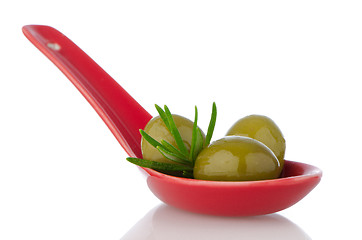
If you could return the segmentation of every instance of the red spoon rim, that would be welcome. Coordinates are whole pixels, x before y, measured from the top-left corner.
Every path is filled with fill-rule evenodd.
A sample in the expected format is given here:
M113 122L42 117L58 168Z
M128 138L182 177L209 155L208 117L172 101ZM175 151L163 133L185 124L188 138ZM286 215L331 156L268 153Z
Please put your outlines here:
M237 186L235 185L244 186L250 186L251 184L256 185L263 185L272 183L273 184L281 184L291 180L296 181L315 177L320 178L322 175L322 171L317 167L304 163L297 162L295 161L285 160L285 168L282 173L281 177L274 179L267 180L249 181L219 181L203 180L188 178L184 178L165 174L149 168L141 168L149 175L155 177L161 178L166 180L180 183L185 184L199 184L207 186L208 185L224 185ZM299 174L287 175L291 168L295 169L292 171L297 171Z

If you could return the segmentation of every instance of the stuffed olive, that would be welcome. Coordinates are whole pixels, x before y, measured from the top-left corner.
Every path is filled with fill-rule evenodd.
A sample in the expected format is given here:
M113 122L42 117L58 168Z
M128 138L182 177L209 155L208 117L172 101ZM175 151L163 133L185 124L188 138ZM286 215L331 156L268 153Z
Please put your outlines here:
M249 137L257 140L263 143L272 150L278 159L282 168L284 165L284 158L286 146L285 140L281 131L274 121L268 117L260 115L250 115L239 120L230 128L226 135L228 136L233 135L237 135Z
M158 116L153 118L149 121L144 129L145 132L153 138L158 141L164 140L168 142L172 145L177 148L177 145L175 139L169 130L160 116ZM172 113L172 116L176 126L187 149L190 150L192 138L193 126L193 122L186 118ZM161 154L158 149L151 145L146 139L142 137L141 144L143 159L159 162L166 163L176 163L168 159ZM203 131L202 133L203 138L205 138Z
M227 136L214 142L200 152L196 159L194 169L194 178L204 180L229 181L245 181L262 180L278 178L282 169L279 161L271 150L264 144L252 138L240 136Z

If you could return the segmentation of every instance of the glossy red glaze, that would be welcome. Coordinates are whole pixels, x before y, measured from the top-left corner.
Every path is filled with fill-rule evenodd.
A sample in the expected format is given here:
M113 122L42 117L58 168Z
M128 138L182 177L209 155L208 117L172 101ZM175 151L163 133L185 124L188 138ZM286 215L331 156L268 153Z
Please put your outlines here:
M96 111L106 124L122 146L130 156L142 157L140 145L141 137L139 130L144 128L147 123L151 118L151 115L146 111L110 76L94 61L90 57L68 38L60 32L52 27L40 25L29 25L23 27L23 33L42 53L52 61L75 86L87 100Z
M291 206L300 200L312 190L320 181L322 173L318 168L305 164L290 161L286 161L283 174L280 179L246 182L229 182L209 181L181 178L166 175L150 169L143 169L147 175L147 183L152 192L162 201L170 205L193 212L216 215L233 216L245 216L266 214L276 212ZM138 129L143 129L147 123L151 119L151 115L144 109L114 80L85 53L64 35L52 27L39 25L30 25L22 27L26 37L63 72L88 101L107 125L126 152L132 157L142 157L140 143L142 139Z
M208 181L182 178L166 175L150 169L143 169L148 173L147 182L149 187L154 194L162 201L175 207L197 213L227 216L247 216L268 214L283 210L295 204L309 193L320 181L322 174L321 170L313 166L301 163L290 161L286 161L284 171L282 177L273 180L235 182L228 182Z

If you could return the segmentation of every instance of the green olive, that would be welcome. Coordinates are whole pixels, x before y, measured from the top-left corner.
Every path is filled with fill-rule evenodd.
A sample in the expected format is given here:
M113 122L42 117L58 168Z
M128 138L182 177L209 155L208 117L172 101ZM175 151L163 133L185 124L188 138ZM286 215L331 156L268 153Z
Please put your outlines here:
M144 129L145 132L158 141L164 140L168 142L177 148L177 145L175 140L163 121L160 116L158 116L153 118L149 121ZM191 146L193 126L193 122L187 118L174 114L172 114L175 124L187 149L190 150ZM176 163L166 158L154 147L147 141L142 137L141 144L142 154L144 159L160 162L171 163ZM204 133L202 133L202 134L204 138Z
M274 153L278 159L283 169L284 163L284 158L286 146L285 140L279 127L275 124L273 120L265 116L259 115L250 115L239 120L230 128L226 135L228 136L233 135L237 135L249 137L257 140L263 143L271 149Z
M271 150L262 143L252 138L240 136L227 136L214 142L202 150L196 159L194 169L194 179L224 181L247 181L262 180L278 178L281 172L281 167L279 161Z

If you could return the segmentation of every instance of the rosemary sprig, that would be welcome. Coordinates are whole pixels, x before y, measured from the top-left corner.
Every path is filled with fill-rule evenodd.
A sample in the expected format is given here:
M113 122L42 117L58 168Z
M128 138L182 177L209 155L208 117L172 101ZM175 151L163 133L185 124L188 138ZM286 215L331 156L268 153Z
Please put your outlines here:
M199 153L203 148L204 144L204 139L201 131L198 127L197 125L198 119L198 111L196 105L195 107L195 115L193 127L192 138L190 153L190 158L192 161L194 163Z
M164 163L138 158L127 158L128 161L142 167L151 168L155 170L166 172L182 172L181 175L189 178L193 176L193 169L196 158L203 148L207 147L210 143L213 133L215 127L217 112L215 103L213 103L212 112L210 121L206 137L204 138L201 129L197 126L198 118L198 111L195 105L195 114L192 135L191 146L190 150L187 149L174 121L173 117L168 107L165 105L163 109L157 105L155 105L160 117L175 140L177 147L164 140L158 141L153 138L143 130L140 129L141 136L154 147L166 158L178 164L168 163Z
M188 158L187 158L181 153L177 149L167 142L163 140L161 140L161 143L156 140L149 135L143 130L141 128L140 132L141 134L145 139L147 141L154 147L158 149L163 156L172 161L180 163L184 163L188 164L189 160ZM172 146L173 148L170 147Z
M168 150L163 147L158 146L157 149L164 157L172 161L183 164L188 165L189 165L189 163L188 159L183 158L177 155L179 154L176 153Z
M132 158L131 157L127 158L128 161L142 167L151 168L155 170L170 171L188 171L186 172L192 171L192 167L183 165L169 163L165 163L148 160L146 160L138 158Z
M196 105L195 108L195 114L193 127L192 138L190 153L189 157L190 159L194 159L195 154L195 150L197 138L197 131L198 125L197 127L198 115L198 111Z
M215 102L213 104L211 117L207 133L205 141L205 145L208 146L210 143L214 130L216 122L217 112L217 110Z
M169 124L168 119L164 110L156 104L155 105L156 109L158 112L161 118L165 124L168 129L170 129L170 125Z
M168 142L164 140L161 140L161 144L170 151L177 155L178 157L182 159L186 159L185 157L178 149Z
M167 106L165 104L165 111L166 115L169 125L169 129L174 138L179 149L184 156L187 157L189 156L188 151L186 147L178 130L174 121L171 113Z

